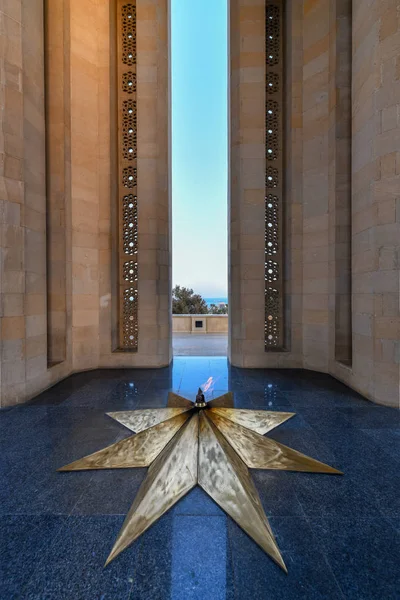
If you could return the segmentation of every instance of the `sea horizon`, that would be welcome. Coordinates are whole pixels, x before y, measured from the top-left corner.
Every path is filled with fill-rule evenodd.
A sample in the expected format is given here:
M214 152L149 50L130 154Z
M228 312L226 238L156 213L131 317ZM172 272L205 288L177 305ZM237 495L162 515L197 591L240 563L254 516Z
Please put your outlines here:
M228 298L225 296L220 296L216 297L204 297L204 299L208 306L209 306L212 304L216 304L223 303L227 304L228 302Z

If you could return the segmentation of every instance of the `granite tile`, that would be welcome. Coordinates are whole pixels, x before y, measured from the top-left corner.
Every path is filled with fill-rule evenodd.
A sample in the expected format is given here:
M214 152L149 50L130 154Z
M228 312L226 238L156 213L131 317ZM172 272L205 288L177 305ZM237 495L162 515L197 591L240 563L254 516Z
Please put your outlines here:
M313 519L310 523L315 536L318 541L318 548L326 557L346 599L353 600L376 600L377 598L394 599L399 597L399 572L400 536L384 518L363 518L355 515L351 518L327 518Z
M322 552L316 552L317 542L305 517L298 516L294 517L271 517L270 523L289 573L287 576L231 519L227 524L231 543L233 564L234 582L237 598L250 598L254 600L263 600L267 597L276 600L292 600L340 599L344 598L327 561Z
M71 516L64 519L63 527L52 544L47 545L42 555L42 560L36 567L23 592L24 600L41 600L45 598L56 598L61 600L98 598L113 600L127 600L132 586L137 558L138 544L133 544L104 569L104 564L122 524L123 516Z
M5 515L0 518L0 598L8 600L27 597L23 594L24 588L35 569L43 560L43 555L56 538L64 522L63 518L52 515L36 516L25 516ZM48 578L51 573L47 573Z

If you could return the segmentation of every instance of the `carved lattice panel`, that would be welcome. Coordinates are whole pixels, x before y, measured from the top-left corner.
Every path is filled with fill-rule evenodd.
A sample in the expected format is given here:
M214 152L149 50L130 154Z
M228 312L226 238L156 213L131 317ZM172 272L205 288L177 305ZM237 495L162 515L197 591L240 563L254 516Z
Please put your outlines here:
M127 71L129 72L123 73L122 80L122 91L130 95L136 93L136 75L137 74L132 71Z
M137 108L136 101L132 100L127 100L123 102L122 125L123 147L123 158L131 162L137 158Z
M122 223L122 249L124 254L127 255L133 256L137 254L138 244L137 209L137 197L132 194L124 196L123 202Z
M265 201L265 350L272 350L283 349L283 305L282 252L283 151L282 147L283 129L283 18L284 0L266 0L265 7L265 40L266 62L265 88L266 94L265 117L265 147L266 165L265 186L266 190Z
M138 296L137 289L130 287L124 290L123 295L122 328L123 332L122 344L124 348L128 348L137 349L138 325Z
M136 1L118 0L117 22L118 100L118 162L119 182L118 186L119 198L119 272L118 276L119 286L119 349L129 351L137 351L138 346L138 207L137 186L138 182L137 163L137 103L136 94L137 90L136 67L137 52L136 43Z
M125 65L131 66L136 64L136 6L132 3L123 5L121 15L122 53L122 60Z
M266 222L265 235L265 253L268 257L277 255L279 247L279 205L278 198L272 194L268 194L266 201L265 218Z

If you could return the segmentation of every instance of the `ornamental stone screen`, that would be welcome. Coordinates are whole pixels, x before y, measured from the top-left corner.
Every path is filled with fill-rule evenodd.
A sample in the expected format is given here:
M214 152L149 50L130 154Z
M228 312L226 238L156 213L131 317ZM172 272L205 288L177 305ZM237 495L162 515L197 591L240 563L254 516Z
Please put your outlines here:
M137 182L137 115L136 44L136 2L128 2L118 1L117 10L118 114L118 166L119 180L118 189L119 269L118 277L119 287L119 350L138 351L138 264L137 260L138 252Z
M266 109L265 130L266 172L265 185L266 190L265 201L265 351L282 349L283 343L283 296L282 231L283 193L283 153L282 149L283 125L283 50L282 37L284 0L276 0L271 2L267 0L265 6L265 37L266 69L265 74Z

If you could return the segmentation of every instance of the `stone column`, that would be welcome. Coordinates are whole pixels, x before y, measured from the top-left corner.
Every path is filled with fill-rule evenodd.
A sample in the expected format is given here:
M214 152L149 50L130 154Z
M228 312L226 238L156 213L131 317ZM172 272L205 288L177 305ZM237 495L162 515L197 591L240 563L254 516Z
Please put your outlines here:
M137 96L138 158L137 162L138 200L138 318L139 335L137 352L118 352L118 307L117 286L118 268L115 255L118 226L116 210L118 198L115 186L116 166L113 156L115 152L117 119L118 109L115 96L115 86L119 84L115 76L110 80L110 58L113 72L115 64L115 39L109 39L110 15L104 6L99 6L102 43L100 49L99 109L100 113L99 130L100 190L99 304L100 332L100 350L99 365L105 367L141 366L154 367L168 365L172 357L171 269L171 238L169 148L169 0L136 0L137 35ZM111 30L118 34L118 25L111 11ZM111 115L108 109L111 95ZM111 186L108 178L111 171Z
M353 196L352 200L353 222L353 371L348 383L379 403L399 407L400 320L399 307L400 206L399 194L400 186L400 61L399 57L400 39L400 6L398 0L371 1L353 0Z
M288 10L282 33L287 67L281 83L286 88L284 92L286 116L279 115L278 121L284 120L287 131L284 141L279 134L279 150L287 160L279 179L280 197L279 227L283 227L281 271L283 275L282 295L284 310L283 343L285 351L265 351L265 238L266 216L265 204L266 190L266 143L265 138L266 108L265 1L233 0L230 4L230 162L229 213L229 316L230 339L229 357L232 364L243 367L298 366L302 365L301 288L302 277L300 256L302 232L301 155L301 87L302 81L301 44L302 6L297 4Z
M229 358L233 365L240 366L261 366L265 363L264 342L264 257L265 245L264 238L265 208L264 204L265 190L265 143L264 139L265 107L265 14L263 1L233 0L230 4L230 160L229 212L230 241L229 246L229 321L230 335Z

